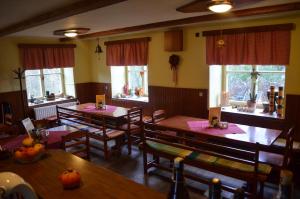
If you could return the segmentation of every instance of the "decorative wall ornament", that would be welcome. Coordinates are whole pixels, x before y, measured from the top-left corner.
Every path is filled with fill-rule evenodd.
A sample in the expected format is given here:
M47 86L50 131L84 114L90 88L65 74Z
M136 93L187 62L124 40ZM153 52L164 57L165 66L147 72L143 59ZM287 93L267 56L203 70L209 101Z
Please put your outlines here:
M100 53L102 53L103 52L100 45L99 38L97 38L98 43L96 47L95 52L96 53L98 54L98 60L100 60Z
M224 31L220 30L220 37L217 41L217 47L222 48L225 46L225 42L223 36L223 32Z
M169 57L169 61L171 69L173 72L173 81L175 84L176 85L177 85L178 77L178 66L180 59L181 58L177 55L174 54Z

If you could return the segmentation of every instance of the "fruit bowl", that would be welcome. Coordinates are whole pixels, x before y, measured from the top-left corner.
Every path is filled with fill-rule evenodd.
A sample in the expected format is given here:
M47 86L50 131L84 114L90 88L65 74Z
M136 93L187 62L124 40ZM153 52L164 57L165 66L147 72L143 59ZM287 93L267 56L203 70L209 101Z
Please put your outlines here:
M21 147L15 150L14 155L14 157L13 155L15 161L22 164L32 163L37 161L41 159L45 154L44 145L40 144L35 144L34 146L28 147Z

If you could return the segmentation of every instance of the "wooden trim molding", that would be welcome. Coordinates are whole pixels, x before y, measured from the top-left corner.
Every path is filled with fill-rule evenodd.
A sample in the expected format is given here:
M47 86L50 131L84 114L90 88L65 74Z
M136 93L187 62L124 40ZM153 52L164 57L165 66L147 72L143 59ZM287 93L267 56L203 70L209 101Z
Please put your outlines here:
M131 42L146 41L151 41L151 37L145 37L141 38L137 38L129 39L122 40L108 41L103 44L107 46L108 45L117 44Z
M196 23L212 21L216 20L220 20L253 16L278 13L294 11L300 10L300 2L293 3L284 4L269 6L254 8L240 10L236 10L228 13L220 14L212 14L201 16L192 17L175 20L171 20L162 22L153 23L142 25L135 26L116 29L86 34L77 36L80 39L85 39L112 35L125 33L141 31L151 29L159 28L176 26ZM67 41L72 40L69 38L61 38L60 41Z
M76 48L76 44L18 44L18 47L21 48L33 47L42 48Z
M211 36L220 35L220 33L221 31L223 35L228 34L248 33L253 32L262 32L271 31L288 30L292 30L295 28L295 24L291 23L287 23L289 24L282 24L270 25L258 26L248 27L229 29L218 30L204 31L202 32L202 36Z
M2 29L0 29L0 37L3 36L20 31L51 22L65 18L92 10L108 6L114 4L122 2L127 0L81 0L83 1L78 1L69 5L41 14L17 23L13 24Z

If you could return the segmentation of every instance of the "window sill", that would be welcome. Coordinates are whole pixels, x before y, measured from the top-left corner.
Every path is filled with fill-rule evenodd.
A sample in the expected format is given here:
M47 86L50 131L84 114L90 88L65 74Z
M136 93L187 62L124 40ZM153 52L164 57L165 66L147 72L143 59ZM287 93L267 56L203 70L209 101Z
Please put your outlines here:
M149 101L149 97L143 97L131 96L130 97L126 97L114 98L111 99L115 100L122 100L135 101L148 103Z
M28 102L28 107L32 108L39 107L47 105L51 105L63 103L67 102L76 101L78 100L75 98L70 99L64 98L57 98L54 100L42 100L41 103L34 103Z
M249 115L268 118L280 119L284 119L284 116L279 117L276 113L271 114L267 113L265 113L264 114L263 109L257 108L254 112L250 112L238 111L237 108L227 107L222 107L221 111L223 112L230 113L241 114L245 115Z

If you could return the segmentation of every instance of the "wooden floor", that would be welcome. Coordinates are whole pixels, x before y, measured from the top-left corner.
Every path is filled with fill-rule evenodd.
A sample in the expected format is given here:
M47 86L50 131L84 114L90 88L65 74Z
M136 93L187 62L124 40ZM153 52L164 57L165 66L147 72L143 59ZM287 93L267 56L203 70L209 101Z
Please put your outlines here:
M116 172L138 183L143 184L153 189L166 194L168 193L170 185L170 181L169 180L171 175L170 173L157 170L153 169L148 176L144 176L143 171L142 154L135 145L133 148L132 155L128 157L126 148L123 148L122 155L118 157L114 156L108 161L105 161L101 152L97 152L100 154L93 154L91 158L91 162L93 162ZM216 174L202 170L191 168L186 168L188 171L208 178L216 177L220 178L222 182L231 185L239 186L243 186L244 182ZM204 199L203 193L209 188L207 186L193 181L187 180L187 184L189 188L191 199ZM274 195L277 191L277 186L267 183L265 189L264 198L268 199L272 199ZM300 198L300 185L295 184L294 198ZM230 198L232 195L224 193L226 198ZM170 162L166 161L164 162L167 164Z

